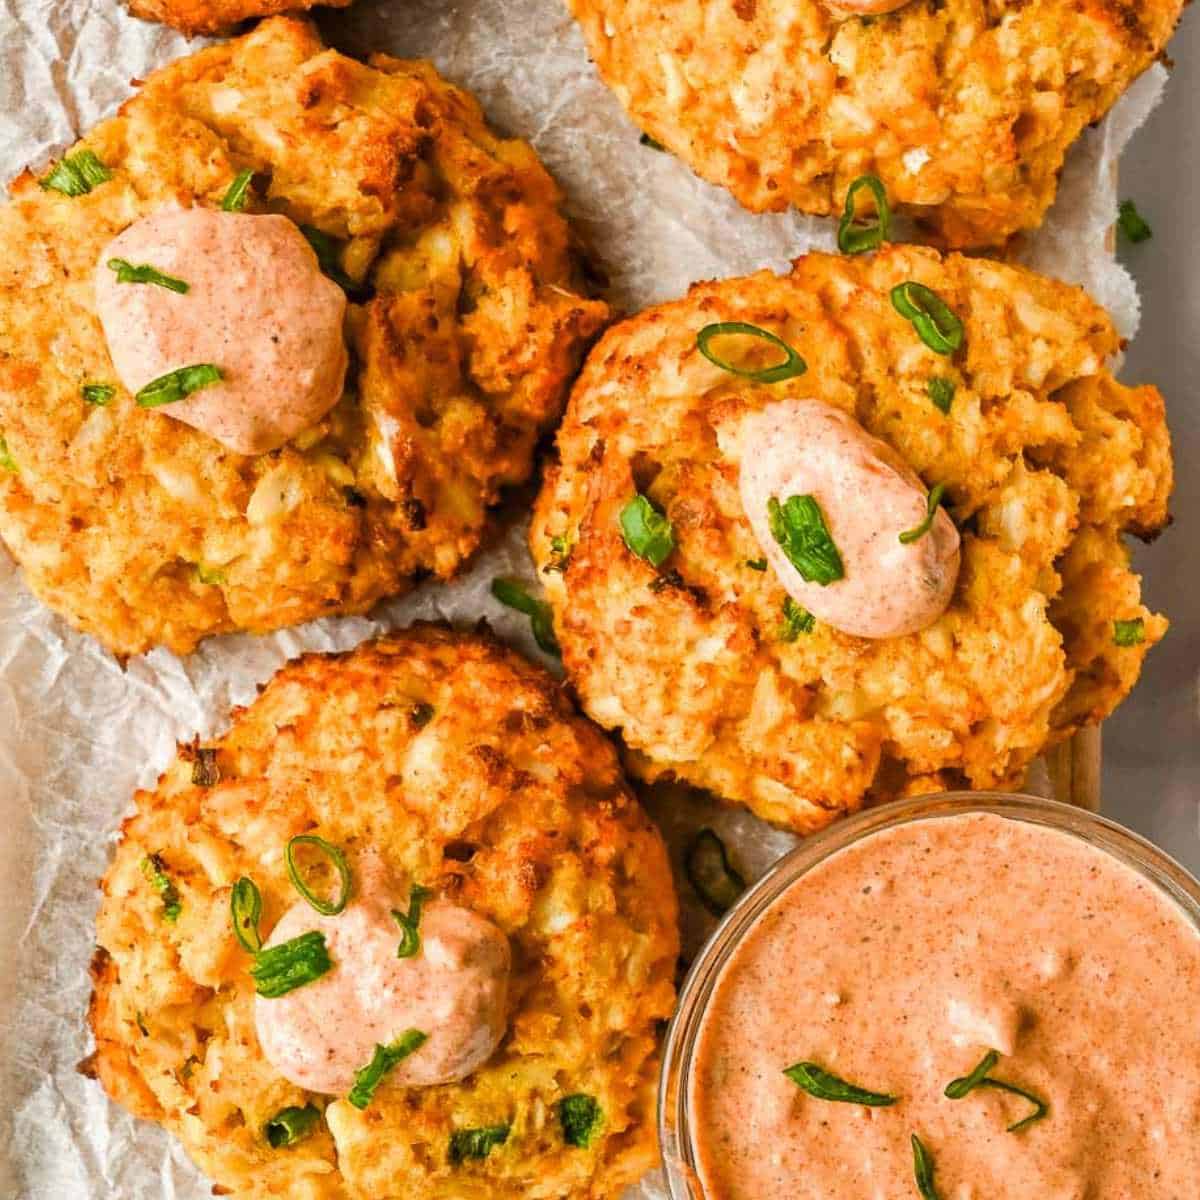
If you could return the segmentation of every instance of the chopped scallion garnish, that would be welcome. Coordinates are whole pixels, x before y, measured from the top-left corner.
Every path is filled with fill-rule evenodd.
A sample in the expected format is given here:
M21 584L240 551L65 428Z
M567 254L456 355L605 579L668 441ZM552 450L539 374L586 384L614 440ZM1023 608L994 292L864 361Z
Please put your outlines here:
M897 312L911 322L924 344L938 354L951 355L963 345L964 329L961 321L940 296L930 288L914 281L908 281L895 286L891 292L891 301Z
M319 229L308 225L299 225L300 230L316 254L321 271L351 296L361 293L363 289L343 270L340 264L338 248L334 239Z
M871 1107L886 1107L896 1104L898 1096L868 1090L846 1081L812 1062L804 1061L785 1069L783 1073L794 1083L811 1096L825 1101L847 1103Z
M785 598L782 613L782 618L779 631L780 640L787 642L795 642L800 635L811 633L815 626L815 619L812 613L798 604L789 596Z
M468 1159L480 1160L486 1158L495 1147L507 1141L511 1128L508 1124L497 1125L456 1131L451 1134L449 1153L450 1162L456 1165Z
M189 293L190 284L176 277L170 276L147 264L133 264L122 258L108 259L107 266L115 272L118 283L152 284L180 294Z
M918 1191L923 1200L939 1200L934 1180L935 1169L933 1159L917 1135L913 1134L910 1139L913 1153L914 1175Z
M225 573L218 568L206 566L202 563L196 563L196 574L199 582L207 586L220 586L227 582Z
M493 597L504 605L528 616L536 643L543 652L558 657L561 652L554 631L552 609L548 603L529 594L518 580L507 578L495 578L490 586Z
M655 568L659 567L669 556L675 548L673 525L669 518L654 505L646 496L639 493L623 507L619 519L624 542L631 551Z
M319 931L310 931L281 944L259 951L250 972L255 981L258 995L270 999L277 998L318 979L332 969L333 963L329 956L324 934Z
M1125 238L1133 244L1137 244L1150 239L1153 235L1152 230L1148 223L1142 216L1133 201L1128 199L1120 203L1118 213L1118 225Z
M220 381L223 377L221 370L213 364L197 364L174 370L154 380L139 390L135 395L137 405L144 408L153 408L180 401L195 392Z
M18 469L17 464L11 453L4 437L0 434L0 469L13 473L16 473Z
M253 171L249 169L244 169L237 174L231 183L224 196L221 203L221 210L228 212L240 212L244 210L249 196L249 188L253 175Z
M76 197L90 192L96 186L111 179L111 173L91 149L84 149L67 155L54 166L48 174L38 182L44 190L55 190L69 197Z
M563 1098L557 1105L559 1119L564 1142L568 1145L579 1148L587 1148L603 1123L603 1114L599 1103L590 1094L576 1093Z
M243 876L236 881L231 892L231 922L236 938L247 952L257 955L262 950L262 938L258 927L262 911L262 900L260 891L250 878Z
M433 891L415 884L411 887L409 909L407 914L393 908L392 916L402 928L402 937L397 950L397 958L405 958L415 956L420 948L420 939L419 926L423 902L433 895Z
M701 354L717 367L732 374L760 383L769 384L800 376L807 370L807 364L795 349L775 334L756 325L744 322L720 322L707 325L698 332L696 344ZM728 336L744 336L765 341L783 351L786 357L783 362L764 368L751 368L739 366L717 355L710 344L716 339Z
M685 851L684 864L686 877L701 901L712 915L720 917L731 908L745 889L746 885L744 878L730 863L724 841L710 828L702 828L690 841Z
M924 519L917 527L900 533L897 539L903 544L910 544L917 541L928 533L934 522L937 510L945 491L945 483L938 483L929 491L927 499L927 511Z
M153 888L161 897L163 904L161 917L169 923L177 922L182 907L179 893L166 871L164 862L156 852L144 858L141 863L142 872Z
M1144 618L1138 617L1124 620L1120 619L1115 620L1113 637L1116 645L1125 648L1141 644L1145 639Z
M927 389L930 400L941 412L948 415L956 392L956 385L954 381L941 377L934 377L929 380Z
M1019 1096L1034 1106L1034 1110L1030 1115L1006 1127L1008 1133L1019 1133L1048 1114L1049 1104L1025 1089L1008 1082L992 1078L990 1072L1000 1059L997 1051L990 1050L969 1075L951 1081L944 1090L944 1095L951 1100L961 1100L978 1087L1000 1090Z
M857 254L876 249L884 242L889 240L891 214L886 191L882 182L877 176L868 174L855 179L847 191L843 215L839 224L837 239L839 250L845 254ZM856 196L865 188L871 192L875 205L875 217L869 220L856 216Z
M84 401L91 405L99 407L107 406L116 392L116 388L108 384L84 384L81 388L81 394Z
M371 1063L356 1071L353 1086L347 1098L350 1104L361 1110L368 1106L383 1078L402 1061L421 1047L429 1035L417 1029L409 1029L390 1045L377 1045Z
M311 1135L321 1120L321 1111L311 1104L301 1107L294 1106L283 1108L264 1124L263 1130L266 1141L274 1149L289 1147Z
M747 568L758 572L765 572L768 567L768 560L764 557L751 560L746 560L745 565Z
M833 540L819 504L811 494L790 497L781 505L778 499L773 497L768 502L769 525L772 536L804 580L826 586L844 577L845 571L840 554Z
M315 835L300 835L290 839L285 849L285 864L289 878L298 892L317 912L327 916L336 915L343 911L349 899L351 891L351 873L344 854L340 849L324 839ZM297 848L311 845L333 864L339 878L339 891L332 900L317 896L302 878L296 860Z

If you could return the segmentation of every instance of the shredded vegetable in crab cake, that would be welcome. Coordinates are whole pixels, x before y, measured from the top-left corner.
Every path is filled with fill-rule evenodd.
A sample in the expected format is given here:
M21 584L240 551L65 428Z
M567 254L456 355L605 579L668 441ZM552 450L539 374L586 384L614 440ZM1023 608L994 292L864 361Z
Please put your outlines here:
M612 328L594 349L574 389L535 513L531 538L567 674L589 716L622 735L635 773L698 786L797 832L810 832L867 802L912 792L1017 786L1035 756L1111 712L1135 684L1147 650L1163 636L1167 621L1144 606L1123 535L1152 536L1165 524L1173 471L1162 397L1153 387L1123 386L1105 365L1121 344L1110 320L1081 290L997 262L893 245L868 256L808 255L783 278L770 273L694 286L687 298L649 310Z
M90 1021L97 1049L85 1067L118 1103L175 1134L220 1194L247 1199L388 1200L614 1200L656 1161L654 1122L660 1028L673 1009L678 944L677 907L665 845L622 778L615 750L550 675L488 639L420 626L342 656L307 656L282 670L224 736L204 746L186 746L155 788L138 794L102 886Z
M120 111L43 172L18 177L0 216L0 533L37 595L121 656L162 644L183 654L209 633L264 631L329 614L363 611L425 577L449 578L481 543L504 489L529 478L536 441L559 417L570 377L607 314L603 303L585 298L556 187L528 145L491 134L476 103L425 64L378 56L365 65L324 47L307 21L277 17L239 39L203 50L154 73Z

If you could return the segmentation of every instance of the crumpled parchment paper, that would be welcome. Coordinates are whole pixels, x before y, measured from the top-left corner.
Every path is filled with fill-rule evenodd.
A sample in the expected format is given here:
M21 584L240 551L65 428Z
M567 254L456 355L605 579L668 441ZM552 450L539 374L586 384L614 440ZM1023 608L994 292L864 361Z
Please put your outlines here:
M136 787L151 785L172 755L177 741L219 730L231 705L247 702L282 663L305 651L342 649L415 618L444 618L466 626L485 616L501 635L536 657L527 621L495 604L487 589L496 574L532 576L519 513L493 548L454 586L429 588L383 607L373 618L330 619L268 637L232 636L211 640L186 662L157 650L124 668L32 599L7 554L0 555L0 963L0 1197L30 1200L199 1200L212 1192L172 1138L116 1109L74 1068L91 1048L83 1027L98 880L108 861L113 833ZM694 280L785 267L790 258L810 248L832 248L830 224L796 215L752 216L670 156L640 145L637 132L595 74L560 0L360 0L356 8L320 17L327 39L355 54L377 50L434 60L447 76L476 92L498 128L530 139L567 190L570 211L611 279L611 299L628 310L681 294ZM184 38L128 18L114 0L0 0L0 178L42 165L129 93L128 81L188 50ZM1103 126L1086 134L1065 172L1059 204L1022 256L1037 269L1085 284L1131 337L1138 321L1137 291L1104 246L1116 207L1114 158L1160 97L1166 73L1157 67L1138 83ZM728 839L742 873L754 879L792 842L789 836L704 801L663 792L647 798L677 854L692 830L710 823ZM684 888L685 945L693 953L712 922ZM654 1174L630 1196L664 1200L662 1181Z

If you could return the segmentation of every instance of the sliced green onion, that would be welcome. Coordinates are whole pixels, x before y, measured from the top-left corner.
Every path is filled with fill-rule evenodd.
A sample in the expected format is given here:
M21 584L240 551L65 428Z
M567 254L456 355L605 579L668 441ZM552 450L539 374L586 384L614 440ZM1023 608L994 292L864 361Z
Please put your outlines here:
M564 1142L568 1145L579 1148L588 1148L592 1140L603 1124L603 1115L601 1107L593 1096L582 1093L576 1093L563 1098L557 1105L559 1119Z
M794 1083L811 1096L825 1101L847 1103L870 1107L886 1107L896 1104L898 1096L871 1091L844 1080L812 1062L804 1061L785 1069L783 1073Z
M11 453L4 437L0 434L0 469L10 472L15 474L18 470L17 464Z
M116 273L117 283L153 284L180 294L187 294L191 288L188 283L176 277L170 276L147 264L134 265L121 258L108 259L107 266Z
M571 549L566 535L556 535L550 538L551 557L543 571L562 573L567 569L571 555Z
M716 366L734 375L750 379L755 382L769 384L800 376L807 370L807 364L795 349L772 332L750 323L740 322L721 322L707 325L698 332L696 344L702 355ZM786 356L783 362L771 367L757 369L740 367L717 356L711 347L711 342L717 338L732 335L741 335L763 340L782 350Z
M390 1045L377 1045L371 1063L356 1071L353 1087L347 1097L350 1104L361 1110L367 1108L383 1078L402 1061L422 1046L429 1035L417 1029L409 1029Z
M956 392L956 384L950 379L939 377L934 377L929 380L927 388L930 401L943 413L948 415Z
M163 905L161 917L169 923L177 922L182 907L179 892L166 872L164 863L160 856L156 853L148 856L142 860L141 867L143 874L151 884L152 888L160 895Z
M659 567L669 556L675 548L673 525L669 518L662 512L645 496L639 493L624 506L619 517L624 542L631 551L655 568Z
M253 171L249 169L244 169L235 176L224 196L221 203L221 210L228 212L240 212L244 210L249 196L249 188L253 175Z
M972 1090L977 1087L999 1060L999 1052L989 1051L981 1061L968 1076L955 1079L944 1088L944 1094L948 1099L959 1100L963 1098Z
M929 491L927 499L927 511L924 520L915 528L902 532L897 537L902 544L911 544L927 534L932 527L937 511L945 491L945 483L938 483Z
M730 864L725 843L711 828L702 828L690 841L685 851L684 864L686 877L704 906L714 916L721 916L733 906L746 887L745 878Z
M764 557L758 559L746 560L745 566L750 569L759 572L765 572L768 567L768 560Z
M811 494L788 497L782 506L775 497L768 500L769 523L771 534L804 580L826 586L844 577L845 571L840 554L833 540L819 504Z
M855 179L846 192L844 212L839 225L837 239L839 250L845 254L857 254L876 249L884 242L890 240L890 226L891 214L886 191L882 182L877 176L868 174ZM874 198L876 214L873 220L867 220L856 217L856 195L865 188L869 190Z
M449 1153L450 1162L456 1165L468 1159L480 1160L486 1158L495 1147L507 1141L512 1126L505 1124L456 1131L451 1134Z
M784 601L779 634L780 640L787 642L795 642L800 635L811 633L815 626L815 618L812 613L796 603L789 595Z
M891 301L897 312L911 322L922 341L934 352L944 355L952 354L962 346L964 335L963 323L939 295L931 289L914 281L908 281L895 286L891 292Z
M213 364L195 364L172 371L154 380L139 390L135 395L137 405L144 408L153 408L180 401L195 392L220 381L223 377L221 370Z
M306 1138L313 1133L321 1119L321 1111L311 1104L301 1107L294 1106L283 1108L264 1124L263 1130L266 1141L274 1149L289 1147Z
M321 271L350 295L359 294L364 290L341 268L338 249L334 239L319 229L308 225L299 225L300 230L316 254Z
M340 914L346 906L351 893L351 873L345 857L341 850L324 839L314 835L299 835L289 840L285 849L285 864L289 878L298 892L317 912L327 916ZM315 895L300 876L295 859L296 848L302 846L314 846L335 866L340 882L340 889L335 899L327 900Z
M640 144L644 146L660 152L666 152L666 147L661 143L646 133L642 133L639 139Z
M1131 647L1142 643L1145 639L1145 632L1144 619L1140 617L1126 620L1118 619L1114 621L1114 643L1120 647Z
M333 963L329 956L324 935L321 931L310 931L278 945L259 951L250 972L255 981L258 995L270 999L279 997L316 980L332 969Z
M420 948L419 924L423 902L433 895L432 891L414 883L410 891L410 904L407 914L393 908L392 915L402 929L402 938L397 950L397 958L405 958L415 956Z
M235 936L244 949L251 954L258 954L262 948L262 939L258 928L262 910L262 900L260 891L250 878L243 876L237 880L231 891L231 921Z
M913 1154L914 1174L918 1191L923 1200L940 1200L934 1181L935 1169L933 1159L926 1148L917 1135L913 1133L911 1140Z
M1139 212L1133 200L1126 199L1120 203L1118 213L1118 225L1122 233L1131 243L1136 244L1149 240L1153 235L1152 229Z
M212 748L196 748L192 769L192 782L193 786L205 788L213 787L220 782L221 774L217 759L217 751Z
M55 165L48 174L38 182L44 190L55 190L69 197L76 197L90 192L96 186L111 179L111 173L90 149L84 149L66 156Z
M81 388L81 394L84 401L91 405L99 407L107 406L116 392L116 388L108 384L84 384Z
M949 1099L960 1100L977 1088L990 1088L1019 1096L1034 1106L1034 1110L1030 1115L1007 1126L1006 1132L1018 1133L1048 1115L1049 1104L1027 1090L1009 1082L991 1078L990 1071L997 1065L1000 1055L991 1049L969 1075L954 1080L945 1087L944 1094Z
M501 603L528 616L536 643L543 652L558 657L561 653L554 631L552 609L548 603L527 593L519 581L508 578L495 578L491 585L492 595Z

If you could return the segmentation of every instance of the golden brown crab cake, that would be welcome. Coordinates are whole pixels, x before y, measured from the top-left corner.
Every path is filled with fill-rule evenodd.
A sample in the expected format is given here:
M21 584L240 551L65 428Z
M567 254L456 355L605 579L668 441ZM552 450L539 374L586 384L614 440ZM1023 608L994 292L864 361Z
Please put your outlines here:
M347 7L353 0L126 0L130 13L141 19L169 25L190 36L227 34L247 20L303 11L319 6L337 8Z
M420 626L344 655L306 657L282 670L219 740L182 750L154 790L139 792L102 887L91 1023L98 1048L86 1067L118 1103L173 1132L225 1195L384 1199L613 1197L652 1165L659 1025L673 1010L677 904L663 842L623 781L614 748L574 708L551 676L489 639ZM503 1036L489 1059L461 1082L417 1088L384 1077L366 1108L291 1084L264 1054L255 1007L279 1002L256 998L251 955L240 947L231 926L231 888L244 875L261 890L263 938L294 905L307 912L284 867L289 838L318 835L344 852L352 874L351 904L331 922L348 921L366 889L367 870L392 882L392 908L407 909L410 882L430 888L419 932L448 904L464 906L502 931L512 951ZM282 1110L310 1106L321 1116L291 1147L273 1149L263 1127ZM498 1128L505 1134L465 1146L453 1136ZM584 1111L586 1128L563 1117L566 1097ZM353 968L335 951L330 980ZM387 960L401 936L392 925Z
M559 465L548 470L531 533L569 678L589 715L624 738L633 771L648 779L677 777L799 832L812 831L869 800L947 787L1014 787L1035 755L1110 712L1135 683L1144 655L1166 630L1166 621L1143 607L1122 534L1150 537L1164 525L1173 472L1162 398L1154 388L1122 386L1104 365L1121 343L1109 319L1082 291L1005 264L896 245L866 259L813 254L797 261L792 272L698 285L682 300L654 308L611 329L588 357L558 436ZM946 610L920 631L892 637L854 637L798 610L767 556L779 548L755 539L741 493L743 423L778 402L804 398L851 416L926 487L945 484L944 504L961 536L961 567ZM698 350L697 332L717 322L745 322L774 334L806 360L807 373L767 384L721 370ZM909 280L932 288L962 322L962 347L950 356L930 349L890 299L893 288ZM657 568L630 550L619 519L638 491L672 523L673 546ZM719 344L721 360L773 366L783 351L747 335ZM801 432L792 452L803 463L808 442Z
M1181 0L1133 4L1120 0L926 0L828 3L822 0L568 0L602 75L641 128L708 180L726 186L752 211L799 209L819 216L838 213L853 179L870 173L880 177L893 201L951 247L999 245L1017 231L1036 227L1053 199L1065 153L1084 128L1104 115L1129 84L1161 55L1182 10Z
M161 643L182 654L207 635L232 630L264 631L326 614L361 612L430 574L448 579L479 545L503 488L528 480L538 437L560 416L570 378L608 311L583 295L557 188L527 144L494 137L474 100L440 78L429 64L377 57L367 66L324 47L305 20L276 17L238 40L204 49L153 74L116 117L95 127L53 176L20 176L0 219L0 532L36 594L121 656ZM322 417L268 453L244 455L155 408L140 407L118 378L97 313L93 273L110 239L173 208L218 210L239 172L253 171L241 220L295 222L320 244L329 269L350 291L344 331L350 365L341 399ZM159 306L191 300L150 287Z

